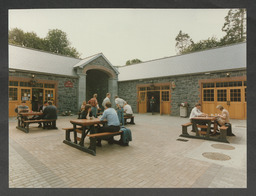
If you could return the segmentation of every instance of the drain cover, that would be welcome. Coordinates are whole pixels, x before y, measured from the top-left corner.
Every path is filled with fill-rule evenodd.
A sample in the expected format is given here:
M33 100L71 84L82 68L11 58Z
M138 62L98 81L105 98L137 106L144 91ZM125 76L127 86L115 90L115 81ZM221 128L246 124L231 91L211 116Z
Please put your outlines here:
M229 157L230 156L221 153L209 152L204 152L202 155L207 158L209 159L216 160L224 161L232 159Z
M184 139L180 139L180 138L176 140L186 142L189 140Z
M236 148L234 147L229 145L221 144L212 144L211 146L214 148L218 149L229 150L233 150Z

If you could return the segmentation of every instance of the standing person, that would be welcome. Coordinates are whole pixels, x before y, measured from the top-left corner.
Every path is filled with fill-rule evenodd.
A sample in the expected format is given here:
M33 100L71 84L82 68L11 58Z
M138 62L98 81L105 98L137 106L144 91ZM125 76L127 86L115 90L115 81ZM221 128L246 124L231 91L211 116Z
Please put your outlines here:
M103 108L105 108L105 104L108 102L112 102L110 100L111 95L112 94L108 93L107 92L106 97L103 101L102 104Z
M150 100L150 107L152 114L153 115L155 108L156 101L153 95Z
M90 119L90 117L92 117L91 109L91 105L90 104L86 104L84 108L81 112L81 118L79 119Z
M98 131L99 133L104 132L116 132L120 130L120 122L119 120L116 112L115 109L111 108L112 104L109 102L108 101L105 105L105 109L101 118L100 117L100 121L107 120L107 126L100 127ZM98 139L97 146L101 146L101 139ZM113 137L112 137L109 142L111 143L113 141Z
M134 122L134 118L131 116L133 116L133 112L131 106L126 102L125 101L124 108L124 116L131 117L132 117L130 123L131 124L136 124Z
M116 94L115 98L115 102L117 107L117 113L119 120L122 125L124 125L124 109L123 109L125 101L121 98L119 98Z
M97 118L98 108L97 94L95 94L94 93L93 98L92 98L88 101L88 105L89 103L92 107L91 109L92 111L92 115L96 118Z

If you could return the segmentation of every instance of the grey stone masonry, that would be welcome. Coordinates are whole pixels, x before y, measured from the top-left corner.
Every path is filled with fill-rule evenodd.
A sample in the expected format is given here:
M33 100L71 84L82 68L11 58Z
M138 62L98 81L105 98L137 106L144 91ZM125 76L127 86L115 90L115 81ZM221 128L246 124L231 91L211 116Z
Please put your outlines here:
M188 113L190 113L195 104L200 100L200 92L199 80L204 79L225 78L227 71L224 72L214 73L208 75L204 74L191 75L171 77L146 79L141 81L137 80L133 81L126 81L118 83L118 90L119 96L128 101L132 108L135 113L137 112L137 90L136 86L139 84L148 84L152 82L155 84L159 83L163 83L170 82L174 81L176 85L175 89L171 90L171 116L179 116L180 112L179 108L179 104L183 102L189 102ZM229 71L232 77L242 76L246 76L246 70L238 71Z

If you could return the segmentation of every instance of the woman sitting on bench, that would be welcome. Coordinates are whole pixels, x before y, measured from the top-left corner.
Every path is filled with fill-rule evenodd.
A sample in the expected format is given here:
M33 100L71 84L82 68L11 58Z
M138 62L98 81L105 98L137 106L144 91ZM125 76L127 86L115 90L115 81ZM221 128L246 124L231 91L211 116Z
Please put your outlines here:
M100 121L107 120L107 126L99 127L98 132L98 133L107 132L116 132L120 130L120 122L118 118L117 113L115 109L111 108L112 104L109 102L108 101L105 105L105 109L101 118L100 117ZM96 140L98 141L96 145L99 146L101 146L101 139ZM111 140L113 140L113 137L112 137L109 142L111 143Z
M217 121L217 123L220 127L226 124L230 124L229 113L222 105L217 105L219 106L215 107L221 111L221 114L218 114ZM217 132L216 131L211 134L214 135L217 133Z

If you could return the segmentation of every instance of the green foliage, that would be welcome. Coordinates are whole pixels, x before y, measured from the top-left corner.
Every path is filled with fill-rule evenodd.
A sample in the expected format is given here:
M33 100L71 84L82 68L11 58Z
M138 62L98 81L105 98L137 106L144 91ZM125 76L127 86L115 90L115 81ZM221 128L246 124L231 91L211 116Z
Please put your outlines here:
M126 65L130 65L135 64L143 62L142 61L138 59L132 59L134 60L130 60L126 61Z
M16 28L9 30L9 43L21 46L26 47L42 50L59 54L72 57L79 58L80 56L79 52L73 47L70 46L70 43L67 38L67 34L66 33L62 31L57 29L49 30L48 34L47 34L46 38L39 38L36 33L32 32L30 32L24 33L24 31L20 29Z
M227 16L225 18L225 22L222 28L222 29L226 34L224 37L219 40L215 37L211 37L206 40L201 40L195 44L188 34L182 33L182 31L180 31L175 40L176 40L176 49L178 54L184 54L192 52L204 50L217 47L241 42L246 41L246 10L244 9L230 9Z
M188 34L184 33L183 34L181 30L180 30L178 35L177 35L175 39L176 41L176 49L178 54L183 54L184 52L185 51L186 51L189 46L194 43L193 41Z

